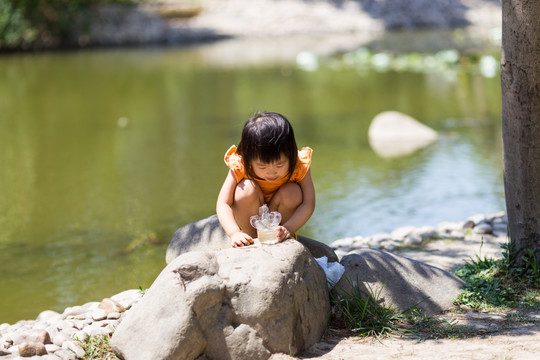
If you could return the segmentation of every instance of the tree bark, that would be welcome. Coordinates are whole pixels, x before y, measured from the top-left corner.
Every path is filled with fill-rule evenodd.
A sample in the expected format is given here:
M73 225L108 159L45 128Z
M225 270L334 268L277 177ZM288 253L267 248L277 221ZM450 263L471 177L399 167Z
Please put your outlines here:
M502 8L503 14L503 22L501 65L502 116L505 198L509 224L509 233L515 256L515 261L518 266L524 265L523 257L528 249L533 249L536 261L540 269L540 0L503 0Z

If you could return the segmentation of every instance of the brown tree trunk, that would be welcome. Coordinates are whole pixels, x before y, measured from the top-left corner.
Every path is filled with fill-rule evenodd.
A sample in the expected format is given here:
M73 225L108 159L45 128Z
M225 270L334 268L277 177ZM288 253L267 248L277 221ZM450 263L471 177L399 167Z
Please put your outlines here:
M540 269L540 0L502 0L503 22L501 69L504 176L505 194L511 242L516 254L515 261L518 266L524 265L523 258L527 249L534 249L536 261Z

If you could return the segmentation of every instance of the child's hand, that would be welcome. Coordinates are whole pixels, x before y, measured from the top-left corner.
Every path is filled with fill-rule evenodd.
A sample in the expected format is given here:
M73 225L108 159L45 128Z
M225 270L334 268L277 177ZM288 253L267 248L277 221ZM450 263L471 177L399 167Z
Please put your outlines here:
M247 246L253 244L254 242L253 238L247 234L243 232L240 231L236 233L231 237L231 243L232 247L238 247Z
M283 226L279 226L278 229L277 233L278 241L280 242L287 239L292 238L293 238L293 236L287 228Z

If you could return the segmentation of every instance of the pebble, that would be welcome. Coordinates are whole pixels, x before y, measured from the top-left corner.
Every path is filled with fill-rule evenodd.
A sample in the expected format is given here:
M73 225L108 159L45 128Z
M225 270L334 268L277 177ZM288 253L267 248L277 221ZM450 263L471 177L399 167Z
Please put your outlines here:
M365 238L359 237L350 237L339 239L330 244L331 247L335 252L339 259L346 255L354 253L361 248L383 249L389 251L395 250L401 246L419 246L423 243L430 240L436 240L453 239L466 240L475 236L506 236L508 219L505 211L490 215L479 214L470 217L464 221L460 222L442 222L435 227L431 226L415 227L411 226L407 226L396 229L391 234L385 233L376 234Z
M0 360L4 358L9 359L24 357L31 359L50 360L76 360L86 356L82 344L88 336L105 335L112 335L126 310L130 309L142 296L139 290L133 289L118 294L101 302L93 302L78 306L69 307L61 314L48 310L39 314L36 320L24 320L12 325L6 323L0 325Z

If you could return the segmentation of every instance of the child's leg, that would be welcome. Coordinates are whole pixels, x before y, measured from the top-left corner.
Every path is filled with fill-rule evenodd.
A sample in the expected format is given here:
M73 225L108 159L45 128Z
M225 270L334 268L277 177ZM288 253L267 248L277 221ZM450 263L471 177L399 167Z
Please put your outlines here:
M259 213L259 207L265 203L263 194L259 186L254 181L247 179L243 179L237 186L235 190L234 201L232 208L236 222L243 232L244 232L255 238L258 236L256 230L250 223L250 217Z
M285 223L289 220L303 200L302 191L300 187L297 183L286 183L277 190L276 194L272 198L269 204L268 203L270 211L277 211L281 213L282 217L281 225Z

